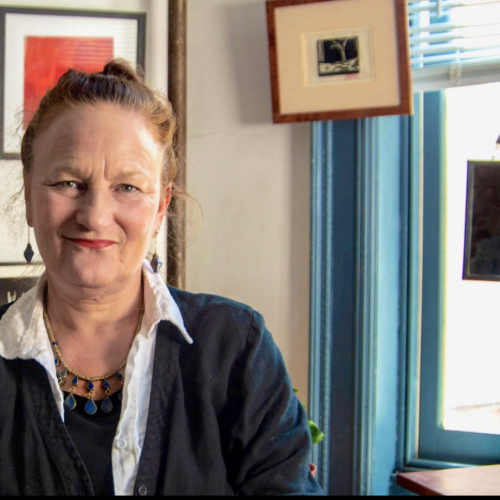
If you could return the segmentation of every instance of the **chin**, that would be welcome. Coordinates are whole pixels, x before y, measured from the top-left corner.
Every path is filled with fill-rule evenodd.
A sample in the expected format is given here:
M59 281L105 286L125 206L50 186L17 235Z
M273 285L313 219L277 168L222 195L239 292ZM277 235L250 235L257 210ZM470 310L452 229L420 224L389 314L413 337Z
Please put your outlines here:
M92 289L100 289L112 287L117 284L130 278L133 274L132 270L124 267L120 262L115 259L106 259L90 262L86 259L79 259L78 261L69 263L68 262L61 266L58 266L56 271L51 274L65 281L73 286Z
M84 288L106 288L119 281L120 275L117 271L108 267L107 269L74 269L62 276L68 281L74 285Z

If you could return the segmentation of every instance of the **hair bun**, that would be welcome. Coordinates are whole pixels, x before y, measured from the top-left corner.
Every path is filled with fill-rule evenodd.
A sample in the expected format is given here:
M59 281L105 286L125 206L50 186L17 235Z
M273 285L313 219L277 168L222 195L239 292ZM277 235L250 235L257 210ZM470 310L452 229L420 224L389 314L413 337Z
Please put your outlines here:
M114 59L106 64L102 72L103 75L109 75L114 76L138 83L142 84L144 80L142 72L134 70L134 69L129 62L123 59Z

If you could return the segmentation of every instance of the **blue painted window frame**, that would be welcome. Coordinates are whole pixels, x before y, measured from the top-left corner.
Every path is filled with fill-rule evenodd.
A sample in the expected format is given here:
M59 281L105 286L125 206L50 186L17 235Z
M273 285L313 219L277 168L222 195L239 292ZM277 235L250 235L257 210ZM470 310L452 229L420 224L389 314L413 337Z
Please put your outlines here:
M416 384L418 373L414 373L408 388L409 397L415 399L420 392L420 417L418 428L414 421L409 429L409 445L407 467L437 468L495 464L500 462L500 436L444 430L441 421L444 339L444 306L445 244L444 238L445 220L446 118L445 95L444 91L426 93L420 97L412 123L417 132L414 139L420 144L418 130L422 134L423 148L415 148L411 166L415 170L423 169L423 249L422 253L421 332L415 329L409 333L414 337L421 335L421 353L420 384ZM417 407L416 400L408 407L408 413L413 412ZM416 358L418 349L409 354ZM410 279L418 281L418 274Z
M477 434L451 433L438 429L439 386L428 382L440 380L439 332L442 327L442 252L443 198L442 194L443 158L443 116L439 102L429 100L428 106L439 114L424 113L423 95L416 94L414 117L388 117L312 124L311 223L311 328L309 413L325 432L326 440L314 448L311 460L319 466L319 480L328 494L365 495L385 495L395 491L394 478L398 471L454 467L477 463L491 463L492 449L490 444L480 452L490 454L464 460L463 449L479 439ZM431 442L451 441L451 453L439 454L420 445L419 432L431 436ZM417 420L421 407L436 430ZM433 252L423 255L424 247L430 243ZM422 366L419 357L421 349L424 355ZM421 391L420 378L427 385ZM416 396L425 393L422 402Z

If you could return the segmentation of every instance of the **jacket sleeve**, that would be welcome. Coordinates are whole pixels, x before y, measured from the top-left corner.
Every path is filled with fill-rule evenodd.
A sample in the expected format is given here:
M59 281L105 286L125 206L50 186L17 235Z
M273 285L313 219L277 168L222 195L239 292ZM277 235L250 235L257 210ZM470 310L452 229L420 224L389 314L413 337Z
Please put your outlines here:
M229 386L229 395L230 407L227 414L231 415L227 445L227 465L235 493L246 495L323 495L323 490L309 472L309 455L312 444L305 410L293 391L290 378L286 370L282 356L264 324L263 317L254 311L244 353L235 363Z

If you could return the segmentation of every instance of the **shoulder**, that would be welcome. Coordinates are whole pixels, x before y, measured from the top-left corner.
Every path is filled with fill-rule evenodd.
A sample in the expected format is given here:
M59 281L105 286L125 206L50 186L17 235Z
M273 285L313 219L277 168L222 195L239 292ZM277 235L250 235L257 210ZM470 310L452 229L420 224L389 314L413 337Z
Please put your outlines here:
M195 347L210 344L224 345L226 349L231 350L231 346L237 350L244 349L248 343L259 342L263 336L269 336L262 315L249 306L237 301L216 295L200 293L193 293L169 287L169 291L179 308L189 335L193 338Z
M241 312L245 314L252 313L253 309L249 306L237 301L227 298L221 296L203 293L194 293L168 286L169 291L181 310L184 312L189 310L193 311L204 312L214 309L221 308L225 310L229 313L234 312L236 313Z
M188 323L193 325L201 321L215 322L220 325L234 324L241 327L245 325L249 326L255 316L261 315L247 305L221 296L202 293L193 293L177 289L172 287L168 287L171 294L178 306L188 329Z

